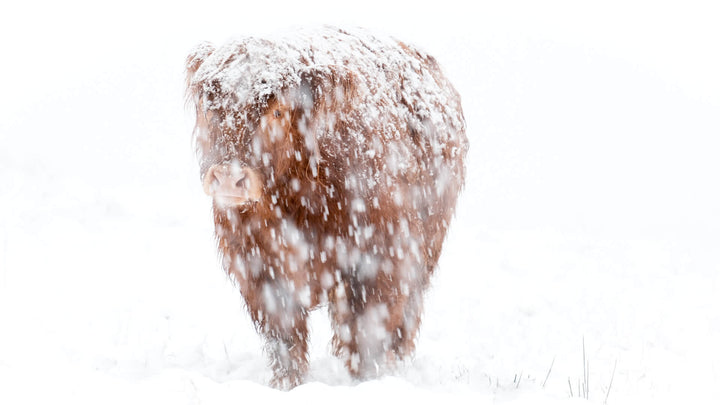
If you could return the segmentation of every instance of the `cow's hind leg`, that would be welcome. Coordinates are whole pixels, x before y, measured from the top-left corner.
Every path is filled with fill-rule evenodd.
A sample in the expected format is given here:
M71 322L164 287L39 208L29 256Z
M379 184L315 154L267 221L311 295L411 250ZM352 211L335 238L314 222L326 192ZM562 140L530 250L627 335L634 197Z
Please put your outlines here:
M376 377L395 365L397 361L411 355L414 350L414 340L419 328L422 309L422 296L426 282L411 282L406 279L381 273L371 280L361 280L353 274L348 275L330 294L330 313L334 330L333 345L335 354L346 362L346 366L353 377L361 379Z

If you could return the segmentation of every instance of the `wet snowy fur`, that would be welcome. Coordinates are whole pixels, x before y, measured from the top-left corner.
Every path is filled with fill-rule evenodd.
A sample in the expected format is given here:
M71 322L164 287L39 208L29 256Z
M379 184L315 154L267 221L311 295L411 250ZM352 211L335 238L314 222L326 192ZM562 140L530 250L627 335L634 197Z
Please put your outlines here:
M393 39L377 38L361 30L350 32L329 27L271 39L250 38L234 41L217 49L208 44L200 44L187 58L188 94L197 111L195 138L202 175L211 165L230 162L257 170L263 181L263 196L258 202L234 208L213 204L217 240L225 271L237 282L257 329L265 338L276 387L288 389L301 383L308 367L308 312L327 301L334 331L333 348L356 378L371 378L414 352L414 342L421 320L423 294L434 271L464 178L467 143L460 98L431 56Z

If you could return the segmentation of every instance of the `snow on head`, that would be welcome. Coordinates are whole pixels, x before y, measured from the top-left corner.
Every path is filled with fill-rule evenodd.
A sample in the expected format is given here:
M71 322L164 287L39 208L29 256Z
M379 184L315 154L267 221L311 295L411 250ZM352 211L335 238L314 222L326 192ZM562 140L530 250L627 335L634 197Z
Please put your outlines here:
M349 371L360 378L375 374L413 351L422 308L422 294L436 265L463 180L467 143L460 99L432 57L395 39L376 37L363 30L348 31L327 27L271 38L243 38L217 48L203 43L187 57L188 94L197 111L195 139L206 192L213 197L218 242L226 271L237 281L256 325L267 340L277 387L288 387L300 383L307 367L307 312L327 299L335 330L334 351L346 360Z

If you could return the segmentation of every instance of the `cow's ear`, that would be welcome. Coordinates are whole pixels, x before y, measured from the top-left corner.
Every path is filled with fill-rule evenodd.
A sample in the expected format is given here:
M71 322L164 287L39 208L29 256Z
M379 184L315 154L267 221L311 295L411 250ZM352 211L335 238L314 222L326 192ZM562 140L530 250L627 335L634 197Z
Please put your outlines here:
M204 42L199 44L191 51L186 59L186 78L188 87L189 87L194 75L202 64L215 50L214 46L208 42Z
M317 65L304 69L300 74L300 101L305 108L317 109L350 102L355 98L356 90L356 75L347 68L329 65Z

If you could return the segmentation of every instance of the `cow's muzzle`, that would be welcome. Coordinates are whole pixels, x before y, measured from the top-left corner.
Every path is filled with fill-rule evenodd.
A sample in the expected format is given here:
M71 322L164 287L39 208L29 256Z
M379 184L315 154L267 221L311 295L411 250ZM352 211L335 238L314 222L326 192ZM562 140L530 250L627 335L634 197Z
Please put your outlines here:
M203 183L203 187L206 194L211 195L217 204L224 206L236 206L250 204L259 201L262 195L262 186L259 173L254 169L234 164L218 164L210 167L205 174Z

